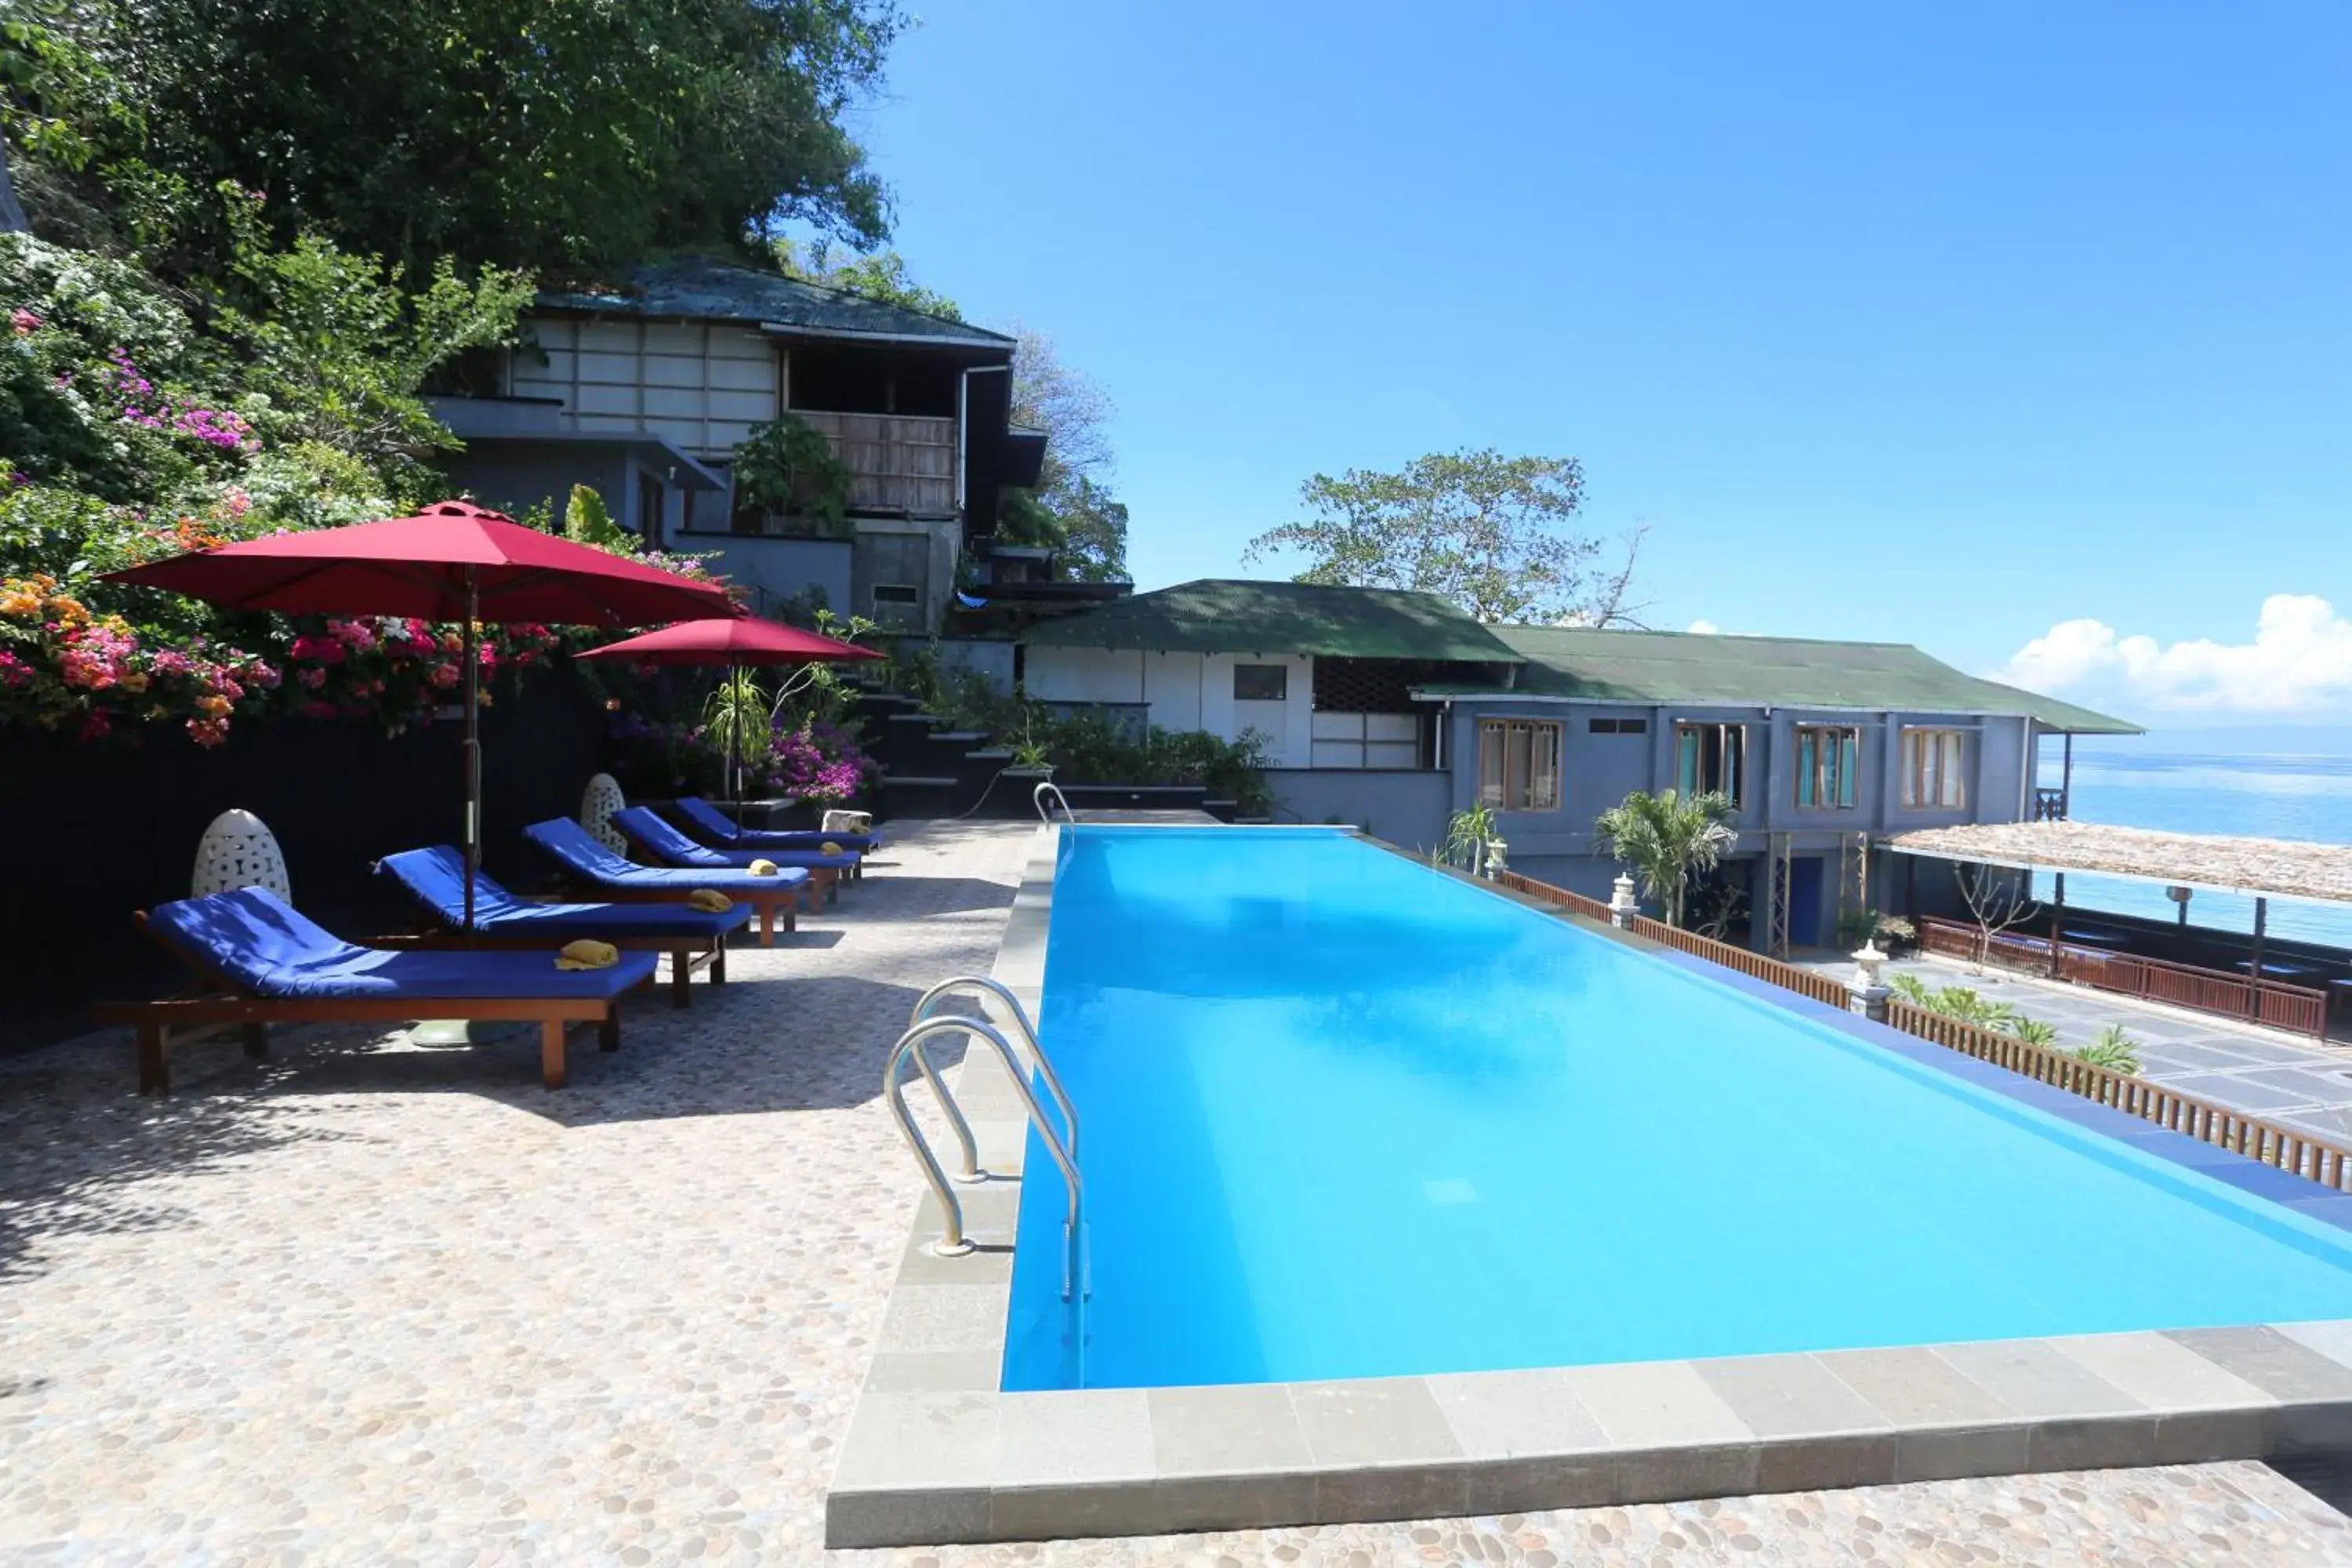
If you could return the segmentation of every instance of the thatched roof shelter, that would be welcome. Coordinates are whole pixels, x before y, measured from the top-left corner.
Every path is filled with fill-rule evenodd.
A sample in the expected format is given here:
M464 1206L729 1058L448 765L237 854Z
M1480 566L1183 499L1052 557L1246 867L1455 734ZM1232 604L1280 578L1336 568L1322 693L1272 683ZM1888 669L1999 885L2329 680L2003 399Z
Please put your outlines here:
M1896 835L1885 846L1895 853L2047 872L2079 871L2255 897L2278 896L2352 904L2352 846L2289 840L2183 834L2066 821L1975 825L1916 830Z

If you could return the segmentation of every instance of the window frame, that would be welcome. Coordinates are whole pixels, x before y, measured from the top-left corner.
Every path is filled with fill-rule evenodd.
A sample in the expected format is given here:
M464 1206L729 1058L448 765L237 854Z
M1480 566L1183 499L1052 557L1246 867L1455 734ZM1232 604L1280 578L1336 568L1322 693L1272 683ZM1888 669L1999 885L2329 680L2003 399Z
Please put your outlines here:
M1633 735L1647 735L1649 722L1647 717L1598 716L1588 719L1587 734Z
M1678 721L1675 724L1674 777L1675 789L1685 795L1704 792L1701 777L1706 759L1705 736L1712 731L1717 737L1718 773L1729 773L1731 787L1722 790L1736 806L1746 808L1745 788L1748 778L1746 738L1748 726L1744 721ZM1686 737L1695 746L1689 773L1690 784L1685 784L1685 749Z
M1792 726L1792 750L1795 772L1792 803L1797 810L1853 810L1859 803L1858 779L1862 770L1861 726L1857 725L1800 723ZM1835 738L1825 749L1822 737Z
M1287 664L1247 663L1236 662L1233 667L1233 701L1287 702L1287 678L1290 671ZM1245 695L1241 689L1244 671L1259 672L1273 671L1277 675L1276 694L1270 697Z
M1565 805L1563 772L1566 724L1559 720L1481 718L1476 733L1478 802L1500 813L1559 812ZM1525 739L1517 780L1513 779L1513 739ZM1538 787L1539 783L1548 784L1548 800Z
M1899 736L1900 758L1898 797L1902 809L1916 811L1965 811L1969 805L1969 742L1974 731L1949 725L1903 726Z

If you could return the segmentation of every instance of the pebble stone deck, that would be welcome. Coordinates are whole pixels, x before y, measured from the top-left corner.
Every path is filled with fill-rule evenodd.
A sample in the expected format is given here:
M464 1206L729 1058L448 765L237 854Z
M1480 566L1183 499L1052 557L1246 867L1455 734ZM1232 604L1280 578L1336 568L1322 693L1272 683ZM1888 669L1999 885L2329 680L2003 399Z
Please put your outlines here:
M880 1058L922 984L950 973L987 969L1027 847L1024 828L944 825L907 835L867 880L775 951L738 951L732 984L685 1014L637 1005L619 1055L577 1050L569 1090L538 1089L531 1042L447 1053L317 1031L284 1036L271 1062L248 1063L232 1043L189 1049L168 1103L133 1097L126 1045L58 1047L0 1068L0 1562L38 1563L666 1563L686 1562L969 1564L1810 1563L2352 1564L2352 1523L2275 1472L2254 1463L2059 1475L1539 1515L1166 1538L825 1554L822 1498L907 1232L916 1184L876 1092Z

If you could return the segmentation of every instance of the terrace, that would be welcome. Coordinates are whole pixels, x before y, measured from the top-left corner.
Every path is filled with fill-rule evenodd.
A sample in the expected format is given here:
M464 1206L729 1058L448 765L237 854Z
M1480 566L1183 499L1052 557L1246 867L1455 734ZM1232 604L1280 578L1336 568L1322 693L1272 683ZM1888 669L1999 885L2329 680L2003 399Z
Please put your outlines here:
M816 1561L826 1492L878 1342L914 1325L885 1321L891 1279L905 1251L917 1184L878 1097L879 1063L920 988L944 974L989 969L1030 853L1030 830L992 824L909 833L848 914L812 918L776 949L739 951L730 984L685 1015L642 1008L622 1053L583 1058L560 1096L532 1084L528 1045L459 1052L406 1050L344 1031L288 1035L271 1061L248 1062L231 1043L186 1050L174 1100L134 1100L117 1051L63 1047L9 1065L0 1093L0 1554L107 1560L309 1555L518 1562ZM2226 1545L2246 1561L2352 1562L2352 1533L2340 1515L2262 1464L2229 1462L1391 1522L902 1552L895 1562L1488 1561L1903 1558L2207 1560Z

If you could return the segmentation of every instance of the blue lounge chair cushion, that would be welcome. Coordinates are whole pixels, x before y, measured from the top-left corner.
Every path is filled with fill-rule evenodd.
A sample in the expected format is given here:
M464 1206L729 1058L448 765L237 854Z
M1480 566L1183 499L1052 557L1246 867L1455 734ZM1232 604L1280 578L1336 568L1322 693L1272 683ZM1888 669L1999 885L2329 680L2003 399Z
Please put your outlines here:
M808 871L795 868L783 869L774 876L754 876L744 870L724 867L687 868L646 867L628 861L594 838L573 818L555 818L526 826L524 836L579 879L603 887L636 889L675 889L680 894L705 887L729 895L793 890L809 880Z
M743 828L700 796L680 796L673 803L677 809L715 845L734 848L786 848L816 849L830 842L847 849L868 853L879 845L879 835L794 829L789 830Z
M710 913L681 904L606 903L535 903L516 898L505 886L477 871L475 930L502 938L545 935L552 948L579 938L624 939L676 937L681 940L714 939L743 928L755 917L749 908ZM392 876L414 900L450 929L463 929L465 862L459 850L446 845L388 855L377 864L379 872Z
M765 858L781 867L850 870L860 862L855 851L830 856L818 851L782 849L717 849L698 844L647 807L631 806L614 813L613 823L631 841L669 865L719 869L746 868L754 860Z
M553 947L544 952L371 949L341 942L264 889L249 888L163 904L149 915L149 929L202 969L218 973L252 995L273 999L299 1000L610 998L653 976L658 953L623 953L612 968L572 971L557 970Z

